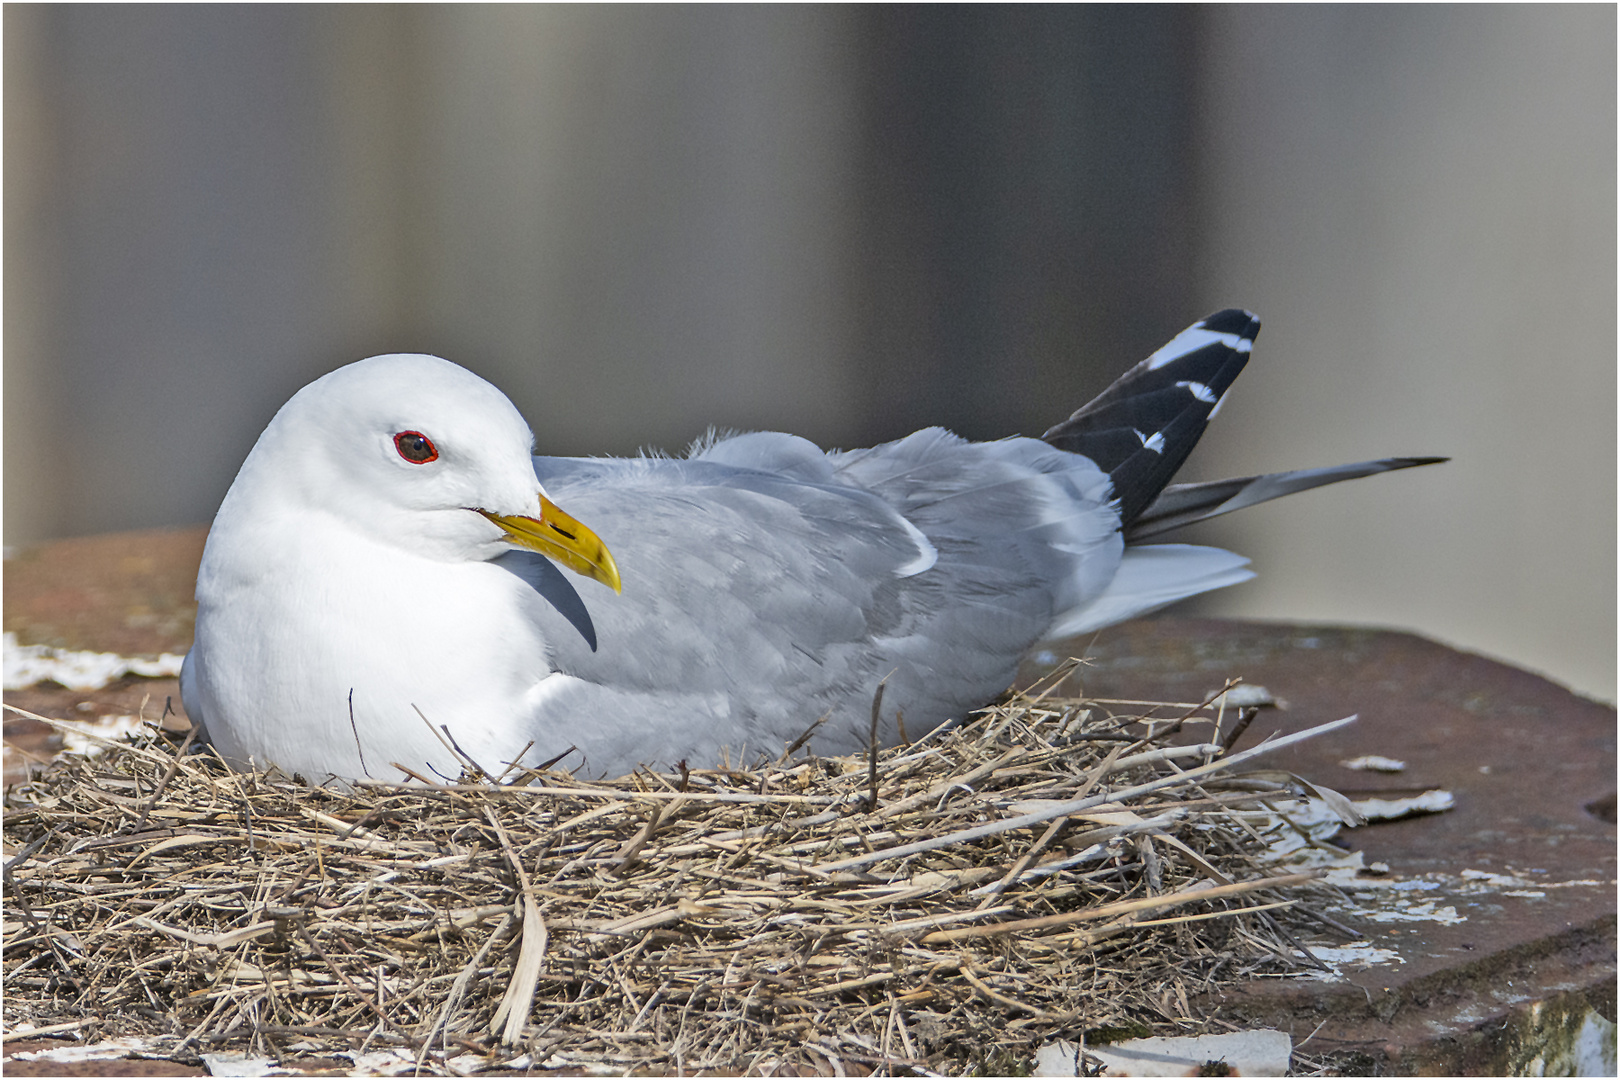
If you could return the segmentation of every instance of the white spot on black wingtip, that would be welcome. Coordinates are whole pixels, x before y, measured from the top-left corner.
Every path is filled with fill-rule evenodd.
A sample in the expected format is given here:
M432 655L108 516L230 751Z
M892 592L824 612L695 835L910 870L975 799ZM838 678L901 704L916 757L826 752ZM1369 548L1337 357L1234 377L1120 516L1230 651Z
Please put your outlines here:
M1193 381L1178 381L1175 385L1180 388L1187 389L1196 400L1217 405L1218 400L1213 391L1204 383Z
M1160 454L1164 452L1165 441L1161 432L1156 432L1149 436L1138 430L1133 428L1134 433L1142 443L1144 448Z
M1156 370L1189 354L1213 344L1218 344L1240 353L1248 353L1252 347L1252 340L1239 334L1209 330L1201 322L1185 330L1148 357L1146 362L1149 370Z
M1206 418L1206 422L1214 419L1219 412L1227 395L1223 394L1210 411Z

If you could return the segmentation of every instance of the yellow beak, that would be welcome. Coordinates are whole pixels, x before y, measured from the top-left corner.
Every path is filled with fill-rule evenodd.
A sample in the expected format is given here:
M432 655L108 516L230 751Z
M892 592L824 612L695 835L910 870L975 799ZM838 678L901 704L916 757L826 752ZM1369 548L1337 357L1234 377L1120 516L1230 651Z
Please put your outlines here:
M570 570L603 583L618 593L622 592L619 573L613 558L603 542L590 530L562 511L544 495L539 495L540 518L498 515L482 509L476 511L502 529L508 542L547 556Z

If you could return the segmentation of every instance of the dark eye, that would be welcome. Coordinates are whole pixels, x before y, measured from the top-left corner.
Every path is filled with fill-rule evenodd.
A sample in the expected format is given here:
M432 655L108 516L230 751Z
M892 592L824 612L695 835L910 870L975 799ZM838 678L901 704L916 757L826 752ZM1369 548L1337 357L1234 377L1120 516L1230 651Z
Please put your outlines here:
M399 454L406 461L417 464L424 464L435 460L439 455L432 441L420 432L412 431L405 431L394 435L394 443Z

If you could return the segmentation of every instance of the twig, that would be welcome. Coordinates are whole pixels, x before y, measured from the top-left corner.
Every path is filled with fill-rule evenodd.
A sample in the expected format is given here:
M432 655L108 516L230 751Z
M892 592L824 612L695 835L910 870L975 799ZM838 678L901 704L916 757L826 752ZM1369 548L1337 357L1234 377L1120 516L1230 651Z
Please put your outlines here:
M1347 725L1358 718L1353 715L1345 718L1263 743L1249 750L1167 777L1118 791L1062 803L1056 807L915 843L817 866L818 871L828 873L868 865L888 859L899 858L1045 822L1060 816L1070 816L1098 806L1121 801L1186 782L1191 778L1229 767L1252 758Z
M533 897L533 887L528 875L492 807L485 805L483 809L486 817L496 831L503 849L519 880L523 915L523 928L518 958L508 987L488 1026L490 1033L500 1032L503 1043L517 1044L526 1023L540 974L543 968L548 939L547 929Z
M875 812L878 808L878 771L880 710L888 676L879 682L874 695L871 712L868 755L869 767L869 785L867 807L868 812Z
M369 771L365 763L362 743L358 733L353 704L354 690L352 686L347 694L348 714L349 722L359 758L362 773L369 777Z
M1242 710L1232 728L1221 737L1220 744L1221 753L1225 754L1229 752L1259 713L1259 708L1251 706Z
M975 976L969 966L965 965L960 968L960 974L984 997L994 1003L1028 1013L1038 1018L1046 1019L1048 1015L1045 1011L996 992Z
M184 756L201 730L200 725L193 723L168 767L138 817L134 827L138 831L145 823L151 811L156 805L161 796L180 768Z
M789 744L777 761L778 765L788 760L810 739L815 731L831 717L831 713L824 713Z
M1318 871L1280 876L1190 891L1167 894L1030 919L935 932L921 939L924 944L944 943L962 938L1039 931L1071 925L1077 922L1105 919L1138 911L1177 906L1193 901L1214 899L1265 888L1284 888L1316 880L1322 875Z

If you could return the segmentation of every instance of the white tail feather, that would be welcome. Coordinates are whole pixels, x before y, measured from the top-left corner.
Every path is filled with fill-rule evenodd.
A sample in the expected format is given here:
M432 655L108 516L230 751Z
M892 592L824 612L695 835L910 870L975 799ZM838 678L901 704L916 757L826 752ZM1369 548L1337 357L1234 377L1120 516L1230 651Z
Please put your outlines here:
M1180 544L1127 546L1117 572L1102 592L1084 604L1060 613L1042 640L1054 640L1094 631L1144 614L1191 596L1247 581L1254 576L1246 558L1218 548Z

